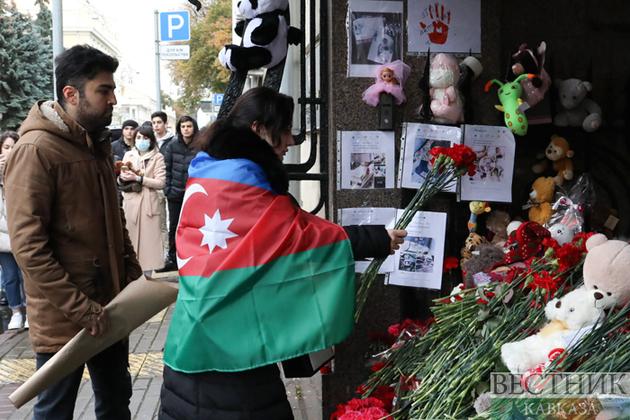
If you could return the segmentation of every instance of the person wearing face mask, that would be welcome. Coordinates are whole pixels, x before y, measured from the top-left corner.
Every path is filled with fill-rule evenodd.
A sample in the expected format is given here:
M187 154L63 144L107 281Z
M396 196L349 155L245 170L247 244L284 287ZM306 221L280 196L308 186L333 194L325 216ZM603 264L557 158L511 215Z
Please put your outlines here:
M304 211L290 194L288 174L282 162L290 146L295 144L292 134L293 99L265 86L246 91L236 102L225 120L218 120L202 131L194 143L198 153L191 163L177 234L177 259L179 266L179 291L164 351L164 366L159 420L245 419L254 420L292 420L292 411L277 364L330 347L342 341L352 331L355 283L354 260L366 257L386 257L402 244L407 233L403 230L388 230L383 226L359 226L345 228Z
M166 172L164 159L158 148L156 139L151 127L141 126L134 130L132 149L123 156L123 162L132 162L132 168L122 170L118 180L119 184L127 182L138 182L142 187L140 192L123 192L123 207L126 218L126 226L140 264L145 275L150 276L153 270L161 269L164 265L162 237L160 227L160 211L157 191L164 187Z
M9 330L23 328L29 328L28 323L28 319L23 319L21 308L25 306L24 283L21 271L12 253L11 248L7 224L5 198L2 190L4 186L3 178L0 175L0 259L2 283L5 290L9 306L12 312L12 316L7 327ZM0 173L4 168L6 160L19 138L18 132L8 131L0 134Z

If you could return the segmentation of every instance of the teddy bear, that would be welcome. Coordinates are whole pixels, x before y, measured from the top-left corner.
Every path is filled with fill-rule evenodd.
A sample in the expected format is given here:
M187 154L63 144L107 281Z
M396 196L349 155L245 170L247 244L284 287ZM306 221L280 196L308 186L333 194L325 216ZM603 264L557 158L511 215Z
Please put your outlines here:
M117 177L124 170L130 170L135 173L135 174L140 176L144 175L144 171L141 169L134 169L133 166L132 162L126 161L128 162L116 161L114 165L115 170Z
M559 102L556 116L553 121L554 125L559 126L581 126L585 131L590 132L596 131L602 123L601 109L593 100L586 98L588 92L592 90L591 83L572 78L566 80L558 79L554 81L554 85L557 89L559 96Z
M430 106L434 117L432 121L442 124L452 124L464 122L463 105L461 94L457 86L460 78L460 68L459 64L455 58L446 54L440 53L435 56L431 62L429 79L431 102Z
M476 285L473 279L473 275L474 275L490 268L501 261L505 258L505 254L502 249L500 249L493 245L489 244L481 244L476 249L474 253L468 261L462 266L462 270L465 272L464 281L466 288L471 288Z
M604 315L603 309L597 307L594 292L581 287L568 293L560 299L555 298L548 302L545 308L545 315L550 322L542 328L539 332L520 341L503 344L501 348L501 359L512 374L519 375L548 361L549 354L555 349L564 349L579 344L582 336L587 333L603 319Z
M543 99L551 84L551 78L544 68L546 47L544 40L537 49L535 53L530 49L527 48L527 44L522 44L516 53L512 55L514 62L511 68L512 72L515 77L529 73L534 74L534 78L527 78L520 81L523 91L521 98L525 102L531 107L535 105Z
M545 150L544 155L540 154L536 156L538 159L545 157L548 158L532 167L532 171L537 174L544 172L547 168L550 160L552 163L553 169L558 172L553 181L559 186L563 184L564 180L573 180L573 167L570 158L574 155L573 151L569 149L569 144L567 140L554 134L551 137L551 141Z
M288 44L297 45L301 42L302 32L289 24L289 5L288 0L242 0L238 2L239 12L246 18L237 23L234 32L242 38L242 46L226 45L219 53L219 60L223 66L233 71L245 71L260 68L271 68L277 65L286 57Z
M608 240L604 234L595 234L586 241L586 246L588 253L585 259L583 268L584 284L587 289L594 292L598 307L603 308L622 307L630 301L630 284L628 280L630 271L630 243L618 240Z
M543 226L551 217L552 213L551 201L552 201L555 188L554 177L539 177L534 182L530 192L528 205L531 205L528 212L529 221L534 221Z
M505 210L498 210L490 213L486 220L486 227L489 232L488 238L491 239L490 243L502 249L508 237L507 228L511 221L510 215Z

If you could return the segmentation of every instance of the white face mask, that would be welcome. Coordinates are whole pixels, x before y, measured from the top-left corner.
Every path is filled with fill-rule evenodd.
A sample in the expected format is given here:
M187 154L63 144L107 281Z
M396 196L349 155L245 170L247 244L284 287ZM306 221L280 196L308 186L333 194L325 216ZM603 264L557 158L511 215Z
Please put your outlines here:
M150 145L150 140L136 140L135 147L140 151L146 151L149 149Z

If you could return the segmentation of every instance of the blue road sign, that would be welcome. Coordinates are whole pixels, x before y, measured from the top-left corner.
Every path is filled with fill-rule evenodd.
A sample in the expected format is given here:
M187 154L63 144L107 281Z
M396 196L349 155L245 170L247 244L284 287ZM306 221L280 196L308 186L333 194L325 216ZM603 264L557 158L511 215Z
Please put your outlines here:
M221 105L223 100L224 94L214 94L214 101L213 101L215 105Z
M160 12L160 41L186 41L190 40L190 19L188 11L179 11L175 12Z

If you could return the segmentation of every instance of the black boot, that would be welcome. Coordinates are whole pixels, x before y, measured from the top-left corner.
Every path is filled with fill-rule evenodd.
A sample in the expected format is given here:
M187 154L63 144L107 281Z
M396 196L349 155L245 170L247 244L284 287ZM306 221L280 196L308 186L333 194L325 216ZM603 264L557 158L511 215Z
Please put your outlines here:
M176 271L178 270L178 268L175 262L171 261L167 262L164 267L154 271L157 273L164 273Z
M0 292L0 306L8 306L8 301L4 290L3 288Z

